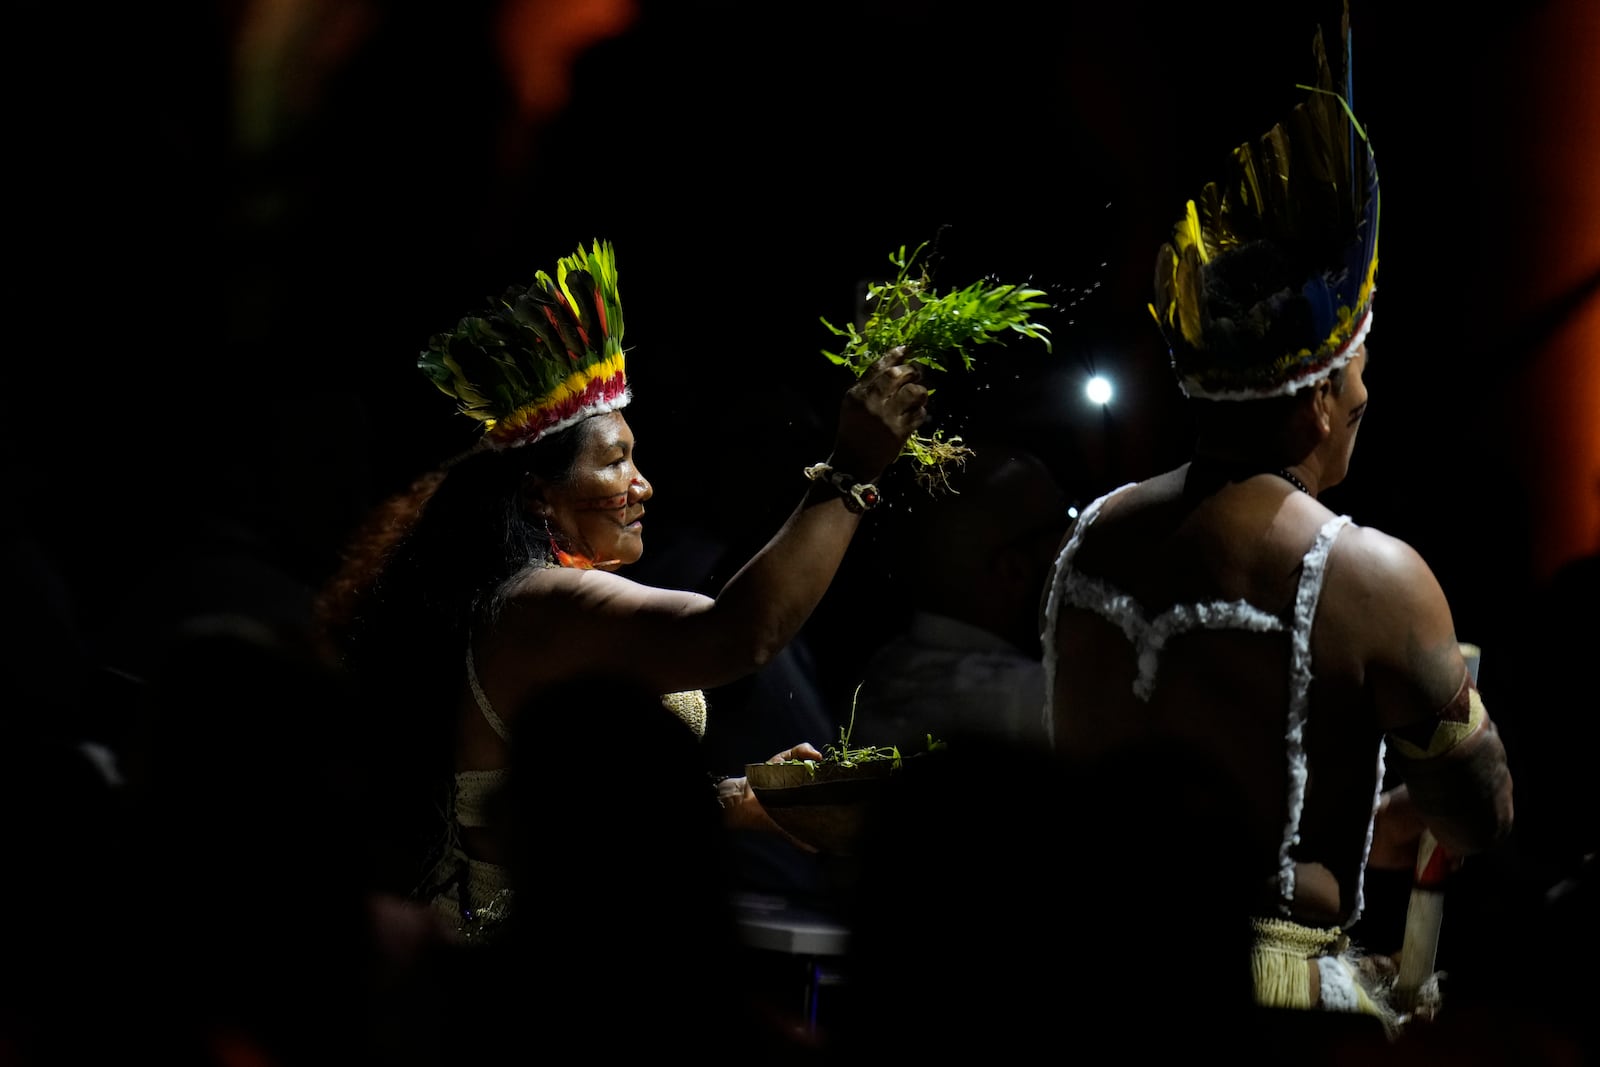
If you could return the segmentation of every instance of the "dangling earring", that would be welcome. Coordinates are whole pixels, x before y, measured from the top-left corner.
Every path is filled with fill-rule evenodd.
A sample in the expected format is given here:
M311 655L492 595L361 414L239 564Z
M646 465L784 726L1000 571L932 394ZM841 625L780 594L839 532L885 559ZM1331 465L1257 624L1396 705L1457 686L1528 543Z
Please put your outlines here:
M580 569L587 570L596 568L593 561L581 555L566 552L560 547L546 518L545 522L547 539L558 566L565 568Z

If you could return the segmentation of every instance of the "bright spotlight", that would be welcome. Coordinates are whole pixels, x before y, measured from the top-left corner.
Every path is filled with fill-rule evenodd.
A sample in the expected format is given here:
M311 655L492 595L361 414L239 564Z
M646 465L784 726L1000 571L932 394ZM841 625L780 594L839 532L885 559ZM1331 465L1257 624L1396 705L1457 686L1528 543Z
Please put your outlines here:
M1086 386L1086 395L1092 403L1103 405L1108 403L1112 395L1112 385L1106 378L1096 375L1089 380Z

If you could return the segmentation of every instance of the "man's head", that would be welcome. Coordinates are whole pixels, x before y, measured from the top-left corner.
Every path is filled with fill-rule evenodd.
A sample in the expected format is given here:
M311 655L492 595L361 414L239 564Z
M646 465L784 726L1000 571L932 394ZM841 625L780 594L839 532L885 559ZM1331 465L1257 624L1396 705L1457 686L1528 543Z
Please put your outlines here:
M1236 465L1268 470L1303 465L1314 473L1320 490L1341 482L1347 475L1359 425L1367 410L1368 391L1365 379L1367 344L1356 345L1349 362L1295 393L1249 401L1189 400L1197 432L1196 453Z
M1035 454L1021 446L995 439L970 441L974 453L950 476L950 490L894 513L895 569L913 606L980 626L1029 651L1037 644L1037 599L1068 522L1066 493L1048 466Z

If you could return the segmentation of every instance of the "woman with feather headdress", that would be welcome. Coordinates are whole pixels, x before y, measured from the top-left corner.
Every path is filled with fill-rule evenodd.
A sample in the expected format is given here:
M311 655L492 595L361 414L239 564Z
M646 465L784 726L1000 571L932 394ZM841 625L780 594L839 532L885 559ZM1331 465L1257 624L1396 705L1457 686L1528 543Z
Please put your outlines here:
M706 709L702 691L755 672L791 640L821 599L877 490L873 484L927 415L920 370L892 351L844 394L832 456L805 471L810 483L788 521L714 596L642 585L617 572L644 552L643 519L654 490L640 468L623 408L629 401L614 250L598 240L476 314L433 337L417 363L429 379L483 426L479 444L374 514L321 599L323 625L336 654L368 685L386 720L374 741L384 776L414 801L422 834L389 842L402 867L391 875L393 888L427 896L466 940L491 939L515 912L504 801L513 735L525 717L540 715L539 734L557 736L568 710L542 706L539 694L577 679L613 678L616 691L645 688L697 735L704 733ZM717 794L729 824L777 830L742 778L720 782ZM822 758L804 742L775 758Z

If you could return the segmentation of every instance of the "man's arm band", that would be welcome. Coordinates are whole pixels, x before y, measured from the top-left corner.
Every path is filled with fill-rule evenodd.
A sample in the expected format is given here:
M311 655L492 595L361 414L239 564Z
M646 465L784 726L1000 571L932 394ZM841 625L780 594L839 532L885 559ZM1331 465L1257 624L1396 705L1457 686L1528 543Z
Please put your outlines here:
M1389 743L1399 755L1412 760L1426 760L1436 758L1454 749L1483 726L1487 718L1486 710L1478 690L1469 683L1464 683L1462 691L1452 702L1452 706L1465 699L1469 706L1466 721L1456 721L1442 718L1433 724L1431 733L1422 744L1417 736L1420 728L1414 727L1405 731L1410 737L1404 736L1399 732L1392 732L1387 735Z

